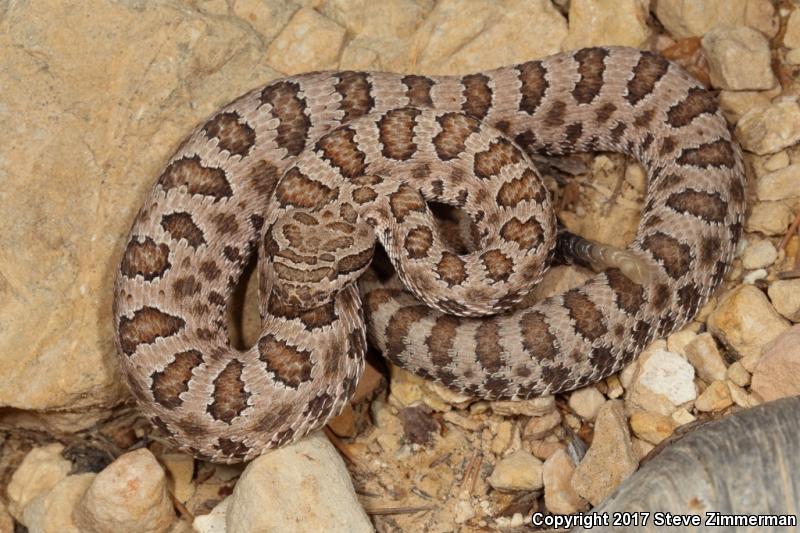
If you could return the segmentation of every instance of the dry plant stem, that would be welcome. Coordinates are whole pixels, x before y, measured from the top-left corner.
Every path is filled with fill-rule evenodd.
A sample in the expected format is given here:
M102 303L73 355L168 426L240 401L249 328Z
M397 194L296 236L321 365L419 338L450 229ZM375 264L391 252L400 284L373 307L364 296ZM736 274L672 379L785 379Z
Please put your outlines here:
M800 237L800 211L795 217L793 221L784 235L778 247L779 250L785 248L793 235L797 233ZM800 254L797 256L800 257Z
M482 453L476 450L467 465L461 485L461 490L466 489L469 494L471 495L474 489L475 485L482 461Z
M365 507L365 512L369 515L385 515L408 514L424 511L430 511L437 507L433 505L426 505L422 506L411 506L389 507Z
M343 441L326 425L324 429L325 434L333 445L334 445L341 455L352 465L356 467L360 466L358 461Z

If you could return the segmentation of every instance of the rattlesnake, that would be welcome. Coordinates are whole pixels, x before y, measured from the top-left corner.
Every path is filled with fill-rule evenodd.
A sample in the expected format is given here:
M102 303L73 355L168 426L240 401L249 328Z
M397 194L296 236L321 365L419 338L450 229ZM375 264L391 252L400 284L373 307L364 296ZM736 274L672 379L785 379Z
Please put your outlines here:
M297 439L338 413L353 392L364 364L367 336L392 362L465 394L488 399L521 399L573 389L601 379L623 368L651 339L668 334L689 321L723 280L741 233L746 197L742 156L713 97L683 70L650 52L614 47L586 49L463 77L432 77L374 72L317 72L281 79L243 95L196 129L175 152L134 221L117 276L113 314L122 367L140 407L176 446L201 458L222 462L246 460ZM558 250L579 253L585 243L567 234L559 239L547 192L525 152L557 154L600 150L624 152L638 158L648 170L647 193L636 238L615 264L581 285L526 308L518 305ZM231 348L226 329L225 304L254 251L258 251L263 331L252 348L242 351ZM428 202L448 204L464 211L473 223L464 231L478 249L454 251L436 230ZM376 237L388 253L405 287L371 278L359 291L355 281L371 262Z

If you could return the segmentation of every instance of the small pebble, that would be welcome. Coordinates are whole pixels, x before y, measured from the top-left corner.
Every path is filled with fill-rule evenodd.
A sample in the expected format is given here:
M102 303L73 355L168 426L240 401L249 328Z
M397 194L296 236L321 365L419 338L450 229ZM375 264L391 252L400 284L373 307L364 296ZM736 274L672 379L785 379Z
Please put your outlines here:
M555 428L559 426L562 420L560 412L556 410L545 415L537 417L531 417L523 431L523 435L525 439L533 440L537 440L542 438L551 432Z
M526 450L518 450L499 460L488 480L489 484L494 488L500 490L537 490L543 488L542 467L542 462Z
M736 126L736 136L744 149L762 155L778 152L800 141L800 107L795 100L784 100L764 106L751 108L739 119Z
M742 264L744 268L749 270L766 268L774 263L778 256L778 252L772 242L766 239L759 239L748 244L742 255Z
M686 350L688 360L694 367L699 377L708 383L725 378L726 370L726 366L724 361L711 334L706 332L697 336L692 342L687 345Z
M790 323L777 313L763 292L752 285L742 285L723 295L714 311L709 317L707 324L710 332L728 348L729 352L740 358L750 355L760 356L763 346L788 328Z
M57 442L41 447L34 448L28 452L12 476L6 490L9 500L8 511L18 519L22 518L23 510L32 499L38 495L46 492L67 476L73 465L61 455L65 447Z
M167 489L167 480L164 470L150 451L146 447L122 455L100 472L94 479L73 513L74 520L80 529L100 533L133 533L145 531L164 531L169 528L176 518L174 508Z
M587 503L576 493L571 484L571 479L576 467L564 449L558 449L543 464L543 477L545 506L551 513L560 514L572 514L587 507Z
M607 399L593 386L589 386L577 390L571 393L568 404L572 411L585 420L590 421L595 419L600 409Z
M800 380L797 379L800 374L800 325L796 325L784 332L764 347L763 355L752 373L751 390L759 395L764 401L768 401L788 396L800 395Z
M769 286L768 291L768 295L775 309L784 317L792 322L800 322L800 279L774 280Z
M770 89L776 84L771 65L771 54L768 41L765 36L756 30L743 26L734 27L728 26L718 26L706 33L702 40L702 46L708 63L711 82L714 87L729 90L763 90Z
M624 414L623 403L618 400L608 400L603 406L597 416L592 444L575 470L571 483L574 490L583 498L596 505L606 498L617 486L636 470L639 458L633 449L627 421Z
M717 380L711 383L700 395L695 402L695 407L698 411L705 412L709 412L720 411L732 405L732 401L729 389L724 381Z
M750 374L744 367L741 361L736 361L727 368L726 374L726 378L735 384L741 387L747 386L750 382Z
M654 445L658 444L662 441L670 436L678 425L676 421L671 417L656 413L645 411L636 411L631 415L630 420L631 429L636 436Z

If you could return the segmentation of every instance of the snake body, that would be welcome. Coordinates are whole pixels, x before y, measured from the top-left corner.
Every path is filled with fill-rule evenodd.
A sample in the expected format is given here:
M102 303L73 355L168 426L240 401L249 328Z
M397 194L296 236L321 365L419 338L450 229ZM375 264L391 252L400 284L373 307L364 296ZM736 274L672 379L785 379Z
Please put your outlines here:
M363 369L367 338L395 363L463 394L489 399L522 399L574 389L607 377L632 360L652 338L669 334L690 320L723 280L741 233L746 197L742 157L713 96L681 68L648 51L614 47L585 49L462 77L432 77L374 72L318 72L280 79L237 98L190 134L167 164L134 221L115 284L114 320L121 365L140 407L176 446L198 457L224 463L247 460L320 427L346 404ZM637 157L648 171L648 185L639 228L626 253L652 273L638 280L611 267L578 286L526 307L517 304L541 277L555 250L557 229L548 194L526 154L536 152L558 155L586 151L619 151ZM255 345L243 351L231 347L226 329L225 306L253 253L259 253L262 331ZM438 232L428 203L449 204L467 213L474 250L455 250ZM376 241L386 250L402 283L356 282L371 262Z

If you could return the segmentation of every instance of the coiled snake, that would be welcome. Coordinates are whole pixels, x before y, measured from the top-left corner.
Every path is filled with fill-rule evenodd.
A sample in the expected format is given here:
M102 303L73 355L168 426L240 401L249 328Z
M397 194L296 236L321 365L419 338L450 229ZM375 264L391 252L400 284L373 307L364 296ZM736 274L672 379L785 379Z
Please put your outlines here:
M196 129L171 158L133 223L117 276L113 314L123 370L143 411L182 449L219 463L247 460L320 427L347 403L363 368L367 336L392 362L463 393L489 399L521 399L573 389L601 379L621 369L653 338L671 333L690 320L723 280L741 233L746 196L741 155L714 98L683 70L650 52L614 47L586 49L463 77L432 77L374 72L317 72L281 79L243 95ZM562 154L600 150L624 152L641 160L648 172L647 193L636 238L627 250L612 250L558 232L548 195L526 153ZM243 352L230 347L224 308L250 256L257 252L263 328L256 344ZM523 308L513 307L539 280L557 249L606 269L582 285ZM474 250L455 250L437 231L428 202L450 204L468 215ZM372 282L359 289L356 281L370 264L376 239L384 246L404 286Z

